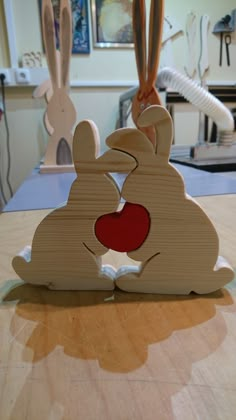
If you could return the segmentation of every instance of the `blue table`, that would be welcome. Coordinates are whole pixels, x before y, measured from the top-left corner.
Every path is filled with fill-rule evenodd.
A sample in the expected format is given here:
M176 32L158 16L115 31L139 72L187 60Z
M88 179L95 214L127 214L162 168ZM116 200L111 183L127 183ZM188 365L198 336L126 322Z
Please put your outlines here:
M67 200L71 185L76 176L75 173L51 174L40 174L37 167L19 188L13 197L4 208L5 212L55 208L56 207ZM228 194L236 193L236 179L224 175L207 172L179 164L174 164L184 178L187 193L194 197L200 196ZM113 174L120 188L121 187L126 175L117 174Z

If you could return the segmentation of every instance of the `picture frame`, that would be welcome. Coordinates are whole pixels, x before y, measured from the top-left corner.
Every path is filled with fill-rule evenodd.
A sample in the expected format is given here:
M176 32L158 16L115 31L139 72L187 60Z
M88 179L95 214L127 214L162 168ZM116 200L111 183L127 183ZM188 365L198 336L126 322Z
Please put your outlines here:
M72 50L72 54L90 54L90 33L89 29L88 6L88 0L70 0L71 2L72 21L73 33ZM52 4L54 13L55 24L56 42L56 47L59 48L59 35L60 27L59 22L60 4L60 0L52 0ZM40 15L41 17L42 4L42 0L39 0L39 5Z
M132 19L132 0L90 0L91 10L91 16L93 32L93 44L94 48L133 48L134 46L133 40Z

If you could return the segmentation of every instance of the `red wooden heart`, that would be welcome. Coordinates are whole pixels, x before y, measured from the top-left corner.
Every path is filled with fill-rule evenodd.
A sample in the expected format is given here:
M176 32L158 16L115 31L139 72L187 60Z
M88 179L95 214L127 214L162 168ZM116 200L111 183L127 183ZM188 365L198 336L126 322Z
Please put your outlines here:
M145 240L149 232L150 224L150 217L148 212L143 206L126 202L122 210L121 211L101 216L95 223L95 233L98 240L106 247L113 250L121 252L130 252L140 247Z

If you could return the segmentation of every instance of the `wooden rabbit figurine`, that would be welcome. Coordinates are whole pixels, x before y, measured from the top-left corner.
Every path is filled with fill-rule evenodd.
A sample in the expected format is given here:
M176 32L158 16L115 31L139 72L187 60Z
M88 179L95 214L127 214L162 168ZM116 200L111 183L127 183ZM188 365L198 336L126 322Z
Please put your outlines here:
M114 288L114 280L115 271L109 266L102 267L100 256L109 251L97 239L94 233L94 226L97 219L102 215L116 211L120 200L120 195L115 183L106 172L115 172L123 154L112 151L96 159L99 152L99 139L96 125L90 121L86 120L78 124L74 135L73 146L73 154L75 169L78 175L71 188L67 204L51 212L39 225L33 238L32 251L27 247L20 256L16 256L12 262L14 270L25 282L40 285L46 285L49 289L76 290L108 290ZM131 161L133 166L133 158L127 156L126 160L122 159L126 171L130 169L129 165Z
M56 49L53 10L51 0L43 0L42 11L42 20L43 34L45 49L52 86L52 94L47 107L45 123L49 130L50 137L45 156L44 164L41 169L41 172L55 172L73 170L71 153L72 141L72 129L76 121L76 114L74 106L68 94L69 67L72 44L72 25L71 10L69 0L61 0L60 5L60 55L57 54Z
M151 106L142 113L137 124L141 126L155 126L157 145L156 153L146 135L137 129L121 129L116 131L106 140L109 147L123 152L135 158L137 166L127 177L120 194L130 203L137 203L145 207L149 213L151 221L149 233L144 243L138 249L128 253L128 256L135 260L142 262L140 272L135 269L122 267L116 281L117 286L121 289L127 291L151 293L178 294L188 294L192 291L200 294L213 292L232 280L235 273L223 258L218 256L219 248L218 236L211 222L200 206L189 196L185 192L184 184L181 174L168 162L172 139L172 120L166 109L160 106Z

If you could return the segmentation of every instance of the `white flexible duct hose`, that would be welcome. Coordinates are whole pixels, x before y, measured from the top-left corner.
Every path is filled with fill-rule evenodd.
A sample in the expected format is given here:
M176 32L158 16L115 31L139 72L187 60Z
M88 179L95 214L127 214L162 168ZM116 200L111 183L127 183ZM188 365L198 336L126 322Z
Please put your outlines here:
M231 144L234 128L234 120L232 115L228 108L214 96L200 86L194 81L179 73L171 68L165 67L158 74L158 86L165 88L170 87L183 95L186 99L214 121L217 126L219 134L219 142L222 144Z

